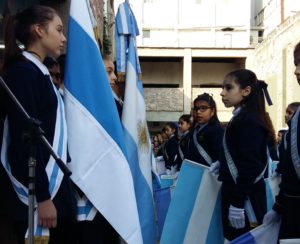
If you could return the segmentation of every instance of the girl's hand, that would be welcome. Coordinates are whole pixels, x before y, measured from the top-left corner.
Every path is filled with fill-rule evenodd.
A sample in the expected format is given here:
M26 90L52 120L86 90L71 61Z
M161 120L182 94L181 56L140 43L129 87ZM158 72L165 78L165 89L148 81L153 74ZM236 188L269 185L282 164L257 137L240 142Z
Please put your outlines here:
M46 228L55 228L57 224L57 214L56 209L51 199L48 199L48 200L41 202L38 203L38 224L43 227Z

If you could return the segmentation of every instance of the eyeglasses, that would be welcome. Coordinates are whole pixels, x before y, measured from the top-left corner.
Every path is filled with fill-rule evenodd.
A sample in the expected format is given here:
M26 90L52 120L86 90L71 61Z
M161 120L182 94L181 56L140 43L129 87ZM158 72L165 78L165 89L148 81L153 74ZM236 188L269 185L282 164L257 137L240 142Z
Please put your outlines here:
M205 112L206 110L212 108L210 106L206 106L202 105L204 106L195 106L191 109L193 109L193 111L197 111L200 110L200 112Z
M59 73L49 72L51 76L52 77L58 79L62 78L61 77L61 74L58 72Z

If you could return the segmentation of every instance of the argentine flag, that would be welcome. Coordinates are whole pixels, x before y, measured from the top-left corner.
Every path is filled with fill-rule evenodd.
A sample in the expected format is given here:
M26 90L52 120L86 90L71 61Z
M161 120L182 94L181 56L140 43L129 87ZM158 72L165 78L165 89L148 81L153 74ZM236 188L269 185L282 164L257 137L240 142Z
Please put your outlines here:
M142 82L139 77L141 73L136 44L136 35L138 35L138 31L135 18L127 2L127 1L119 5L116 17L116 31L117 63L117 70L120 65L120 61L126 65L125 77L125 90L122 119L125 135L125 141L127 149L127 155L133 177L139 215L143 239L143 243L154 243L156 234L155 227L154 208L154 204L152 186L152 175L151 171L153 158L150 139L146 119L146 108L144 98Z
M261 225L237 238L229 243L230 244L276 244L277 242L280 226L280 221L278 221L278 222L267 225Z
M270 177L266 179L265 180L266 187L267 203L267 210L273 209L272 208L274 204L276 195L279 193L279 185L281 181L281 177L277 176L278 177Z
M130 168L125 156L124 135L104 66L95 38L86 0L72 0L70 11L65 83L65 93L64 97L66 109L66 115L68 127L68 143L70 155L72 160L70 164L72 175L72 180L76 183L96 209L104 216L127 243L142 243L142 239L134 189L134 184Z
M222 230L220 188L221 183L217 181L215 177L210 174L207 167L192 161L184 160L167 214L166 218L160 243L163 244L180 244L184 243L189 244L199 244L224 243L224 239Z

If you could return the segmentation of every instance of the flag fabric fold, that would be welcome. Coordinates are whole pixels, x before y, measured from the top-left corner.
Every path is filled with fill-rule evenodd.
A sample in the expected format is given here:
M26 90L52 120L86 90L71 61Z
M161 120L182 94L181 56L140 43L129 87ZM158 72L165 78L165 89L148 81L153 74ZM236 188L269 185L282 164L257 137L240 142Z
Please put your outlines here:
M136 40L136 35L138 35L138 30L133 12L127 2L125 2L119 5L118 11L116 17L116 40L117 72L125 72L125 90L122 117L122 122L124 130L127 156L134 182L137 204L143 239L143 243L154 243L156 234L154 212L154 205L152 185L152 175L151 170L154 160L151 147L151 143L146 120L146 109L143 91L143 86L140 77L141 71L137 53Z
M280 221L266 225L261 225L237 238L229 243L230 244L268 244L277 243L280 225Z
M71 160L70 166L72 173L72 179L84 193L93 206L103 215L127 243L142 243L142 238L131 170L125 155L124 135L107 77L103 62L95 39L86 0L72 0L71 3L69 23L65 81L65 93L64 98L66 109L66 116L68 127L68 144Z
M160 243L163 244L180 244L185 243L189 244L198 243L224 243L224 239L222 230L220 188L221 183L217 181L215 177L210 174L207 167L188 160L184 160L172 198L166 218Z

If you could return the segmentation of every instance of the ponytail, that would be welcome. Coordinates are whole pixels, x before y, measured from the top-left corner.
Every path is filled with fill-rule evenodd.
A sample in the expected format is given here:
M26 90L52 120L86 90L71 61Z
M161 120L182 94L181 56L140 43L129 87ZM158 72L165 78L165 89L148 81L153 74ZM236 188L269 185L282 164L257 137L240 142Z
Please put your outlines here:
M54 16L57 15L56 11L50 7L39 5L34 5L27 8L15 16L11 16L7 18L4 35L5 50L4 53L3 73L6 73L11 65L18 60L23 59L22 50L19 46L21 43L25 48L36 40L36 36L33 34L32 27L35 24L39 24L46 28L49 22L53 20Z
M4 51L4 60L2 69L2 73L6 73L9 67L17 60L22 58L22 51L20 47L18 46L17 41L16 35L17 21L15 16L8 16L5 22L4 37L5 50Z

